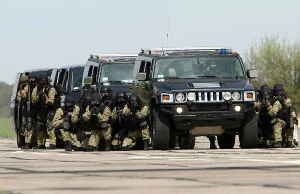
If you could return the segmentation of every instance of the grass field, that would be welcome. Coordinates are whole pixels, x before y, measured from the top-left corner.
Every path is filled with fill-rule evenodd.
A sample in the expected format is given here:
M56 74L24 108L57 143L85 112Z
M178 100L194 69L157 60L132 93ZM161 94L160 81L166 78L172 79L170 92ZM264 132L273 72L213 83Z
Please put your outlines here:
M15 136L15 133L13 132L10 119L6 118L0 118L0 137L10 137Z

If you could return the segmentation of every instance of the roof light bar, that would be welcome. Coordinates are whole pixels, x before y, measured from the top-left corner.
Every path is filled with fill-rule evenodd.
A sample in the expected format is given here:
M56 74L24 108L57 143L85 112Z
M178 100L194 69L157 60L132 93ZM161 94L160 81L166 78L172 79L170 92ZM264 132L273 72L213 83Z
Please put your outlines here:
M93 54L92 53L91 58L99 60L107 61L107 62L111 61L120 60L127 60L131 59L134 60L137 56L137 54Z

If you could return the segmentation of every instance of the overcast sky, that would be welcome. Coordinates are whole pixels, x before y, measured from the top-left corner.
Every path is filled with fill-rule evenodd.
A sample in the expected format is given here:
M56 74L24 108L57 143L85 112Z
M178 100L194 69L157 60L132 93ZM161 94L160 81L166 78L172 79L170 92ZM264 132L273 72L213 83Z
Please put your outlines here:
M269 34L278 34L294 41L300 39L300 27L299 23L300 13L300 1L296 0L161 0L151 0L147 1L139 0L45 0L0 0L0 60L1 64L0 81L13 83L17 72L40 67L57 67L74 64L84 64L91 53L138 53L141 47L158 47L167 46L166 34L169 32L168 46L176 47L193 46L228 46L241 53L245 52L253 41Z

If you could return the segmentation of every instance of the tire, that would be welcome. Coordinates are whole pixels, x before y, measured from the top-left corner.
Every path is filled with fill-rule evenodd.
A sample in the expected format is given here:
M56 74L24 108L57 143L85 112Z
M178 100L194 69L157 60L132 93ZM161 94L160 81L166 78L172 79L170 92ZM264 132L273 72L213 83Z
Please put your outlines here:
M169 148L170 140L170 129L168 121L168 119L164 114L160 112L156 109L155 108L152 112L152 118L153 116L152 123L152 146L154 150L165 150Z
M195 139L197 139L193 136L188 135L186 136L181 136L178 138L179 144L179 148L182 149L194 149L195 145Z
M169 148L172 149L176 148L177 143L178 139L176 135L170 135L170 139Z
M24 136L19 133L17 133L17 147L20 148L24 146L25 146L25 136Z
M246 149L257 148L258 136L258 124L256 116L255 115L249 118L251 118L251 119L247 121L242 130L240 130L239 136L240 144L242 149Z
M218 144L221 150L222 149L233 149L235 144L235 138L236 136L232 134L224 133L220 136L217 136Z

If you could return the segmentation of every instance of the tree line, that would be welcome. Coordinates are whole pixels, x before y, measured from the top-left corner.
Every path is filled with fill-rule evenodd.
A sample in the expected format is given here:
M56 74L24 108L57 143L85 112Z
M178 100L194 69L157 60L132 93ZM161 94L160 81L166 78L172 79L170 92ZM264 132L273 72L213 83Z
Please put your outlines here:
M0 82L0 117L10 117L10 101L12 93L13 87L13 85L8 84L4 82Z

